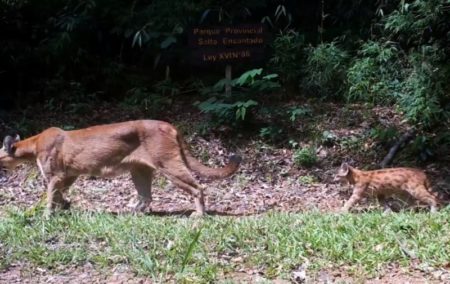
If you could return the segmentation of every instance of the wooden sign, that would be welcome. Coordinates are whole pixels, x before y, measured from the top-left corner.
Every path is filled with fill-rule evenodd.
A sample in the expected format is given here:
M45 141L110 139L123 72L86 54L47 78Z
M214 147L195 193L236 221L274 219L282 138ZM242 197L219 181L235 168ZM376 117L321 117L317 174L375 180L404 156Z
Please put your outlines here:
M264 58L264 48L266 44L266 32L263 24L247 24L245 25L219 26L211 27L195 27L190 30L189 35L189 45L191 49L191 59L193 64L199 65L219 63L229 64L235 62L239 62L246 61L250 62L259 61Z

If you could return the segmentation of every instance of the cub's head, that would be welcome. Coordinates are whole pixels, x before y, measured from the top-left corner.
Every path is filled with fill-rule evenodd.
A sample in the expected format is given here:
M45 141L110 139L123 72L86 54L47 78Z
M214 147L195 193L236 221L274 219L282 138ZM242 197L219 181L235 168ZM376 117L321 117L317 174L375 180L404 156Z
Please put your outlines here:
M342 163L339 169L334 178L334 181L337 182L344 182L349 180L351 173L351 172L353 168L346 163Z
M15 157L14 152L15 154L16 148L14 144L20 141L20 137L17 135L14 137L8 135L4 138L3 142L3 146L0 150L0 169L11 169L15 167L19 162L19 159Z

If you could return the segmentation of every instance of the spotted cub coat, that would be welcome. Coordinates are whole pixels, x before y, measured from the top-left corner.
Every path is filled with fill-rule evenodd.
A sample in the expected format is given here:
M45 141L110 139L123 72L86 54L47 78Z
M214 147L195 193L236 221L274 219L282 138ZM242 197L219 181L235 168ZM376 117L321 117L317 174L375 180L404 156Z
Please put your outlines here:
M353 186L353 192L350 198L345 204L341 211L347 212L354 205L364 197L371 196L377 197L380 203L386 206L385 202L385 198L391 196L405 197L409 195L422 202L430 206L431 212L435 212L440 204L440 200L435 195L432 190L429 180L423 171L415 168L392 168L368 171L359 170L343 162L334 180L346 181Z

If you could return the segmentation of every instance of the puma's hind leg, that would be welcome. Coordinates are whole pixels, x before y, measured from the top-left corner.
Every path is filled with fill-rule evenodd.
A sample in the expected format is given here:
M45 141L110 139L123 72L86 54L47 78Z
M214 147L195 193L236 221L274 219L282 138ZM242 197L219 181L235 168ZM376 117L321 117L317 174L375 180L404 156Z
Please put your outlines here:
M179 160L176 158L163 162L162 173L176 186L188 193L194 198L195 210L194 216L201 216L205 214L204 190L202 186L197 183L193 177L183 161L180 156Z
M134 166L131 170L131 175L133 183L137 191L137 198L135 202L128 205L136 212L143 212L150 206L152 199L152 195L151 186L153 175L154 169L147 166L140 165Z

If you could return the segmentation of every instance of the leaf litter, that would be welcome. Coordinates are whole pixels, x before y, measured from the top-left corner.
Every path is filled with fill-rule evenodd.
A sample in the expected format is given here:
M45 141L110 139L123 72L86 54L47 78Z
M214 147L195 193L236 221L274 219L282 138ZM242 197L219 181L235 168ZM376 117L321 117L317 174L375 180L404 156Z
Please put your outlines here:
M341 105L321 104L313 108L319 109L314 116L298 123L296 129L298 145L317 145L318 163L309 168L296 165L292 158L295 149L285 144L272 143L250 133L224 133L220 127L211 130L202 136L193 125L205 123L206 118L194 110L184 111L181 103L171 112L161 114L154 118L168 121L176 125L183 131L194 155L206 165L217 167L223 165L232 153L238 153L244 159L238 172L232 177L217 181L206 181L199 178L206 187L206 207L209 214L218 215L241 216L259 214L273 210L287 212L303 212L313 210L325 212L337 212L351 194L349 187L333 183L333 176L342 161L349 161L360 168L375 168L386 153L367 133L375 126L407 128L400 115L389 108L379 107L370 109L360 105L350 105L345 108ZM120 214L130 212L128 205L136 194L128 174L111 179L81 176L71 188L68 195L73 207L79 210L110 212ZM63 273L35 270L28 263L18 263L0 273L0 282L17 283L90 283L94 280L98 283L151 283L149 279L136 277L126 268L114 268L105 274L89 264L83 266L65 267ZM9 174L0 173L0 217L5 214L5 209L12 206L27 209L38 203L44 191L44 183L35 166L24 165ZM143 110L136 108L131 111L105 103L87 117L61 112L35 114L29 118L31 132L36 133L48 127L70 125L80 129L89 125L136 119L147 117ZM194 209L190 197L172 185L162 176L157 174L152 184L153 200L151 206L152 214L170 215L174 214L187 215ZM448 270L426 271L412 267L406 271L393 264L380 278L371 280L366 283L421 283L425 279L431 283L445 279L449 274ZM293 270L291 281L297 283L323 283L346 282L355 280L353 276L346 275L345 270L335 268L329 271L324 270L315 275L308 275L305 266ZM450 173L448 157L441 155L439 159L427 165L425 169L439 183L446 184L445 179ZM259 274L246 271L227 275L227 279L248 283L261 280ZM360 204L355 210L376 208L373 201L368 200ZM11 126L0 120L0 134L12 131ZM223 256L225 261L240 262L239 256ZM15 121L22 113L13 113L4 121ZM314 138L321 135L326 136L326 141ZM444 191L449 192L444 186Z

